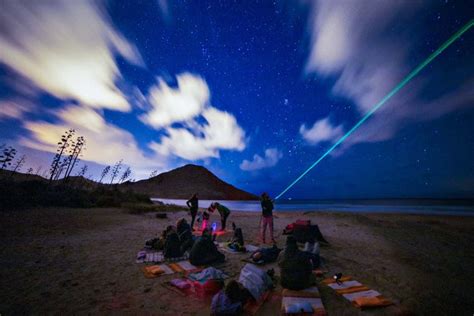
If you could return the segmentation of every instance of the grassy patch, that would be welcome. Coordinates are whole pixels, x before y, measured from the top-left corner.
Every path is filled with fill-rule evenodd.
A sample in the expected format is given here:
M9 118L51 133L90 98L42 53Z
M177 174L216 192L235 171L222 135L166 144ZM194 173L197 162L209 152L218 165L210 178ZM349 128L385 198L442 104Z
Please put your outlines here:
M0 179L0 209L20 209L30 207L48 207L53 206L81 208L104 207L119 207L125 204L134 204L153 205L148 196L128 191L119 191L116 187L108 186L103 186L92 188L84 188L73 183L58 183L48 184L47 182L39 180L23 181L13 181L9 179Z

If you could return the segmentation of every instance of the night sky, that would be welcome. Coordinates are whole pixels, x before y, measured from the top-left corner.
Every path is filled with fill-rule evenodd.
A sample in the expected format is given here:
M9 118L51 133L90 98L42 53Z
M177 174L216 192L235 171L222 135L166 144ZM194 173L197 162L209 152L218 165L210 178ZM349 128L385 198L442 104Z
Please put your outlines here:
M29 167L47 169L61 133L71 127L86 138L87 148L78 167L89 165L87 176L97 180L102 168L121 159L132 168L132 179L145 179L153 170L164 171L189 163L203 165L226 181L254 193L266 191L275 196L316 160L415 67L474 16L471 1L212 1L20 1L0 0L0 143L15 147L28 157L23 172ZM284 196L295 198L394 198L403 197L458 198L474 197L474 29L470 29Z

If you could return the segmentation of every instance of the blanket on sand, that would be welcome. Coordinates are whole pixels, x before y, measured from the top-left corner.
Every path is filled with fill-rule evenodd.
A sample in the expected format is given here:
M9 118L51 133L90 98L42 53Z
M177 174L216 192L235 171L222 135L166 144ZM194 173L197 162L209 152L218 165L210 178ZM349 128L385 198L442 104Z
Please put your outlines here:
M185 260L189 259L189 255L186 251L183 256L175 258L164 258L163 252L161 251L154 251L142 250L137 253L136 262L137 263L159 263L167 261L168 262L173 262Z
M323 316L326 315L326 312L323 304L317 287L312 287L304 290L296 291L284 289L282 293L282 297L281 310L283 315L293 315L298 314Z
M178 262L165 264L157 265L146 266L142 268L145 277L150 278L155 278L164 275L173 274L177 272L181 272L194 271L199 269L187 261L180 261Z
M338 284L333 278L324 279L322 282L331 288L348 300L355 306L362 309L366 308L383 307L388 306L393 304L393 302L386 298L382 296L382 294L365 286L359 282L354 280L349 276L343 276Z

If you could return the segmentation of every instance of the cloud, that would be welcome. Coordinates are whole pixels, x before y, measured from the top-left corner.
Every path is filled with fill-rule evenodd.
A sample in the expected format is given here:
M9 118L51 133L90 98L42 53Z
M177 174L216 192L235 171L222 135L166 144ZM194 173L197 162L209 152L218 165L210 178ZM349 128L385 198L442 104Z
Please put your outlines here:
M195 121L191 123L195 127L191 130L186 128L175 128L169 127L165 129L167 134L161 138L160 143L152 142L149 146L158 153L165 156L174 155L189 160L203 159L211 157L215 158L219 157L219 150L235 150L242 151L245 147L245 132L238 124L234 116L228 113L209 106L202 114L207 123L202 125Z
M145 155L136 142L132 134L116 126L105 121L103 117L93 109L82 106L71 105L61 109L57 115L60 120L58 123L38 122L27 122L23 125L32 135L31 139L24 137L20 139L20 144L30 148L55 153L58 139L65 131L71 128L76 129L76 135L84 136L87 142L85 151L82 160L91 161L101 164L110 165L123 158L125 163L132 166L135 175L144 176L148 174L150 169L159 169L164 170L168 161L164 157L156 155L151 157Z
M343 129L342 125L334 126L333 127L328 117L315 122L312 127L308 129L305 124L301 124L299 131L302 137L310 144L315 145L321 142L325 142L327 141L334 142L338 139L343 135Z
M332 88L332 93L338 97L342 96L353 101L359 116L363 115L376 104L408 74L413 66L410 53L417 50L417 33L394 32L398 23L408 23L414 20L422 7L422 1L373 1L369 0L353 1L333 0L335 1L314 1L311 8L311 22L309 27L311 40L310 52L306 66L306 73L318 73L323 76L331 76L335 78L335 83ZM453 91L440 91L435 101L428 101L423 98L423 89L431 82L426 78L419 76L390 100L344 142L343 147L347 148L354 144L364 142L377 142L387 140L395 136L398 130L413 122L434 119L463 107L472 106L472 93L469 99L468 88L459 87ZM432 72L431 77L436 77Z
M152 86L149 92L149 103L153 109L139 118L145 123L155 128L165 127L176 122L181 122L189 120L200 114L209 102L210 93L206 82L200 77L188 73L184 73L177 76L178 87L175 89L170 87L161 79L158 80L158 85Z
M148 146L161 155L166 156L174 155L184 159L190 160L219 157L219 150L235 150L242 151L245 147L245 132L239 125L235 117L231 114L213 107L210 103L210 91L205 80L196 75L185 73L177 76L177 88L171 88L161 80L150 89L148 99L151 109L139 117L143 122L158 130L163 130L166 134L160 138L160 142L151 142ZM174 127L175 123L180 123L182 127Z
M118 54L132 64L143 65L143 61L135 46L129 43L113 26L111 20L106 11L97 1L75 1L61 0L59 1L3 1L0 13L0 61L31 81L42 89L62 99L72 99L96 108L106 108L121 111L129 111L130 107L125 97L114 82L122 77L114 58Z
M240 163L240 168L245 171L252 171L275 166L278 162L283 156L281 152L274 148L270 148L265 150L264 158L257 154L254 155L251 161L247 160L243 160L241 164Z
M21 98L12 98L10 99L0 100L0 121L8 119L16 119L20 120L24 118L25 114L36 110L37 109L36 105L29 101L25 99Z

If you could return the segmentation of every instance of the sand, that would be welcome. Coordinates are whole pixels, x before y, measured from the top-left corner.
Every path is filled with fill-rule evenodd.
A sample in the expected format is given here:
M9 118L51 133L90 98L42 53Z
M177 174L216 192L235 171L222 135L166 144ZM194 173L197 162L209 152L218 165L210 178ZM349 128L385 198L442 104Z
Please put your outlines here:
M143 265L135 263L136 252L143 247L145 240L154 237L167 225L182 216L187 216L185 212L171 213L168 220L154 218L153 214L132 215L121 209L58 209L52 208L0 213L0 314L118 314L195 315L209 315L209 301L192 297L185 297L165 288L162 283L174 277L166 276L155 279L146 279L140 269ZM281 233L285 225L299 218L309 218L320 226L322 232L331 245L321 249L330 276L337 271L348 274L394 301L395 306L369 311L360 311L326 287L321 286L323 301L330 315L471 315L474 311L474 234L474 217L463 217L315 212L310 214L296 213L280 213L274 221L278 244L283 247L285 238ZM242 227L246 241L256 243L259 214L252 213L233 212L228 220ZM242 255L225 254L228 261L219 268L237 277L242 265ZM279 301L271 301L261 308L259 315L276 315L279 310ZM218 221L218 217L213 214L212 220Z

